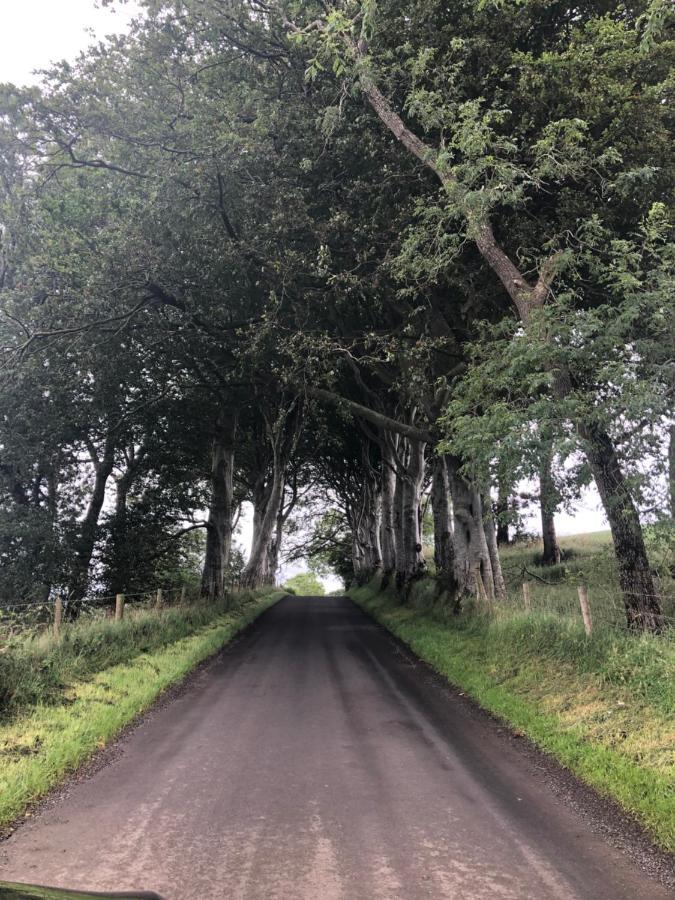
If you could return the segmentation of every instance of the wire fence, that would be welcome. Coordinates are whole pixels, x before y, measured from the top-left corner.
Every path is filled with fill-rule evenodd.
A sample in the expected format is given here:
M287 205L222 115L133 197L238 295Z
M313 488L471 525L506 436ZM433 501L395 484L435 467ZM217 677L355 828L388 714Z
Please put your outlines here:
M489 601L485 598L480 605L487 614L497 617L505 617L519 613L539 613L553 616L571 624L576 623L583 624L587 633L600 629L625 629L631 625L639 628L643 624L650 628L675 628L675 594L671 578L655 578L655 593L622 590L618 587L579 580L551 584L525 577L519 586L514 585L512 578L506 598L498 601Z
M51 629L57 632L70 621L75 620L79 622L94 619L121 619L131 614L150 611L159 612L204 602L198 587L193 585L154 588L146 591L119 594L92 594L78 600L73 600L58 594L44 601L29 600L0 602L0 645L19 635ZM237 590L239 586L238 579L234 579L228 586L228 593Z

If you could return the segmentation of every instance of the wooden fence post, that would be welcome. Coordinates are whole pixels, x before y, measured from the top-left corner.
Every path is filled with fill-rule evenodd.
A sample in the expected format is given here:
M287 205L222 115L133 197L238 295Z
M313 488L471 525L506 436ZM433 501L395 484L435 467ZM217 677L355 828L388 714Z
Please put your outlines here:
M522 585L522 589L524 604L525 609L529 612L531 609L530 583L526 581Z
M58 638L61 629L63 608L62 600L61 596L57 596L55 600L54 611L54 635Z
M160 609L163 604L163 592L161 588L157 588L155 608Z
M180 598L180 604L181 606L185 606L186 602L186 593L187 593L185 584L181 587Z
M121 621L124 615L124 611L125 599L124 594L116 594L115 617L115 621Z
M580 604L585 630L587 635L590 636L593 628L589 603L588 598L588 589L586 585L578 585L578 592Z

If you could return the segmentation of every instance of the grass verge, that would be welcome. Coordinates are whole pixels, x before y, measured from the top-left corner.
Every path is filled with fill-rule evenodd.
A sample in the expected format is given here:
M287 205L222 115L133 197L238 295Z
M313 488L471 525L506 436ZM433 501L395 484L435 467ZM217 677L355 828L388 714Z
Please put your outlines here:
M643 825L662 848L675 853L675 733L673 713L675 709L675 643L671 637L640 637L609 631L586 638L581 625L548 615L515 613L508 618L494 620L479 616L450 618L437 610L420 611L400 604L395 598L371 585L349 591L352 598L375 619L391 631L442 675L477 700L479 704L525 735L602 794L612 797Z
M166 638L174 628L187 629L184 619L162 630L155 613L155 626L165 639L162 644L145 652L139 644L133 657L90 673L86 679L80 678L63 684L59 697L50 696L50 703L40 702L26 708L0 726L0 827L5 828L37 800L57 785L96 751L103 748L122 728L150 706L163 690L183 677L204 660L214 654L240 631L284 595L279 591L268 591L215 616L194 630L169 642ZM124 647L130 651L131 625ZM148 626L142 621L138 633L143 634Z

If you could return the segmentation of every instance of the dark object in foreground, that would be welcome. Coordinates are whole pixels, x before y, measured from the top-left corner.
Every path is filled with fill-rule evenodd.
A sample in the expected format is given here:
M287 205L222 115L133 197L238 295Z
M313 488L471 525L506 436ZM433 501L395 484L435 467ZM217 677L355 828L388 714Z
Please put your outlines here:
M163 900L160 896L151 892L144 892L104 893L71 891L55 888L0 882L0 900L92 900L92 898L129 898L129 900Z

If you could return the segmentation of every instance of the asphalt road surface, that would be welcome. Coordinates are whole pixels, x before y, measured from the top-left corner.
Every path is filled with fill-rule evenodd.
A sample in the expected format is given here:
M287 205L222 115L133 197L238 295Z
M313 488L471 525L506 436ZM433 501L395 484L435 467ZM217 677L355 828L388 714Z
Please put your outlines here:
M77 782L1 846L0 878L92 890L152 889L170 900L417 900L422 897L479 900L586 898L590 900L654 900L671 895L599 835L587 818L558 796L547 770L534 753L439 680L345 598L288 598L266 612L250 630L193 678L175 698L160 705L109 754L107 764Z

